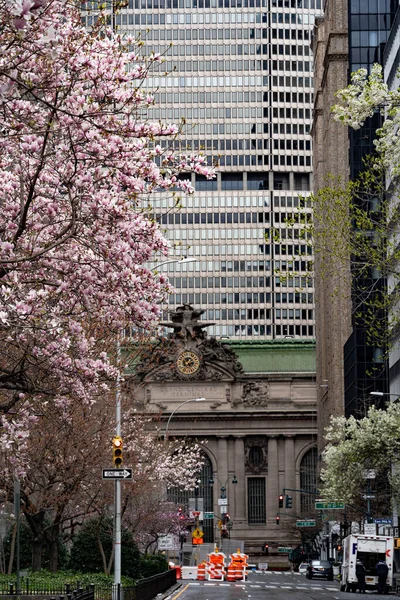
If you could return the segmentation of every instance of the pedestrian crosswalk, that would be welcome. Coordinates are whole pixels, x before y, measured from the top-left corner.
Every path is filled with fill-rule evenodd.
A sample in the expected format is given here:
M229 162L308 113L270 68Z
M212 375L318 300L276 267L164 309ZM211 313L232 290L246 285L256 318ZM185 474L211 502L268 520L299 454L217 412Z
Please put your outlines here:
M323 590L330 591L338 591L337 587L328 587L321 585L314 584L306 585L286 585L280 582L273 581L269 584L260 583L254 584L247 582L240 583L238 582L225 582L213 581L201 582L191 581L187 583L190 586L221 587L235 587L240 588L263 589L273 589L296 590L300 590L304 591L306 590L319 591Z

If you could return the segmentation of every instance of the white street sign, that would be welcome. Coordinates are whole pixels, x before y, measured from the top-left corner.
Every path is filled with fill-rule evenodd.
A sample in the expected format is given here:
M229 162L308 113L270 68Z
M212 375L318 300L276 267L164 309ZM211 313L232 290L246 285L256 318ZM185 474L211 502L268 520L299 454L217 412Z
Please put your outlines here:
M364 523L364 534L367 535L376 535L376 524L374 523Z
M110 468L112 469L103 469L102 472L102 478L105 479L125 479L132 480L133 476L133 469L131 468L126 468L122 469L114 468L116 469Z
M218 505L221 506L227 506L228 504L228 499L226 498L219 498L218 501Z
M175 541L175 536L172 534L169 534L165 535L159 536L157 543L158 544L158 548L160 551L167 550L171 550L175 549L176 546Z

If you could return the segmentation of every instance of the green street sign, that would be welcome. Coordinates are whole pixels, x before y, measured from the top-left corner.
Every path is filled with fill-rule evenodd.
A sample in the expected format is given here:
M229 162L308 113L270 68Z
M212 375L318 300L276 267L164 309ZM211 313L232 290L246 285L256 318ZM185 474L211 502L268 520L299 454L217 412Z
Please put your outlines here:
M319 501L315 501L315 508L316 510L337 509L343 509L346 507L345 506L344 502L331 502Z
M306 520L300 521L296 521L296 526L299 527L315 527L316 523L316 521L314 520Z
M292 548L290 547L278 547L278 553L290 553L292 552Z
M214 512L204 512L203 515L203 519L213 519L214 517Z

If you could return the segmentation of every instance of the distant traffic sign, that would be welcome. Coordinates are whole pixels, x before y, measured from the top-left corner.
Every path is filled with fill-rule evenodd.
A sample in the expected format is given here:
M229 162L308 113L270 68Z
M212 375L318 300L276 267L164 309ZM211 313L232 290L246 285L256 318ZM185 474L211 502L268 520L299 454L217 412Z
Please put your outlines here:
M204 519L214 519L214 512L205 512L203 513Z
M375 495L371 494L365 494L361 497L363 497L363 499L375 499L376 497Z
M316 500L315 503L315 508L316 510L337 509L344 509L345 505L344 502L327 502L323 500Z
M116 469L110 468L112 469L103 469L102 472L102 478L105 479L125 479L132 480L133 476L133 469L131 468L125 468L121 469L115 468Z
M303 521L298 520L297 522L296 520L296 526L299 527L315 527L316 523L316 521L314 520L301 520Z
M292 548L290 547L278 547L278 553L290 553L292 552Z

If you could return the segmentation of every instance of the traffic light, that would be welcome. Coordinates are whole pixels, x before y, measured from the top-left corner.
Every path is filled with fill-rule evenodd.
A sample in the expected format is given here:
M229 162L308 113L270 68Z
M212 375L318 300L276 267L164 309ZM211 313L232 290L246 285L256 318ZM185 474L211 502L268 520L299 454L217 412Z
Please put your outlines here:
M263 552L268 556L269 552L269 545L266 543L265 542L262 548Z
M279 508L283 508L284 499L284 495L280 495L279 498Z
M341 552L342 551L342 547L343 546L339 545L337 547L337 552Z
M276 515L276 525L280 525L280 516L278 515Z
M291 510L292 506L292 496L286 496L286 508L290 508Z
M178 510L178 514L179 520L183 521L185 518L185 516L184 516L182 507L179 507Z
M123 460L123 442L121 436L117 436L113 438L113 462L115 466L115 467L120 468L122 464Z
M225 515L225 523L229 523L230 521L230 516L227 512Z

